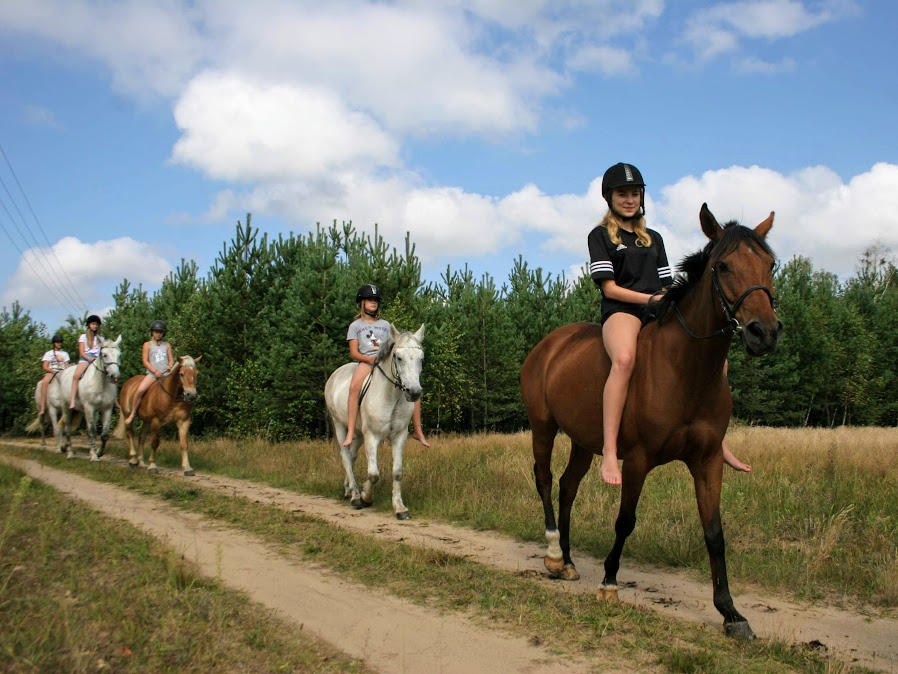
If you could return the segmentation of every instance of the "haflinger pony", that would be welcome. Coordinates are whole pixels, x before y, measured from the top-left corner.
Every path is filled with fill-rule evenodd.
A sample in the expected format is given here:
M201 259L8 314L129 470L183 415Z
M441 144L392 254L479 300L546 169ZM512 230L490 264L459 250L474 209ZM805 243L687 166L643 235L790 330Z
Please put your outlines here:
M381 348L371 374L363 386L355 437L349 447L341 446L347 434L349 385L357 363L348 363L337 369L329 378L325 387L325 400L333 425L345 472L344 495L357 510L372 505L374 485L380 480L377 457L378 448L383 439L389 439L392 447L392 471L393 481L392 504L396 519L407 520L411 517L401 497L401 482L403 475L403 452L408 436L408 428L414 409L414 404L422 395L420 376L424 358L423 342L424 328L423 323L416 333L400 332L391 326L391 335ZM367 459L367 478L360 490L354 474L354 464L363 441Z
M181 453L181 467L185 476L194 476L195 472L190 466L188 456L188 435L191 413L198 394L196 384L198 372L196 364L203 356L193 357L186 355L179 357L169 374L150 385L140 402L136 416L142 423L139 439L139 450L134 450L134 420L130 425L124 422L132 410L134 393L146 375L136 375L129 378L122 387L121 398L121 417L113 435L120 440L127 435L129 450L129 465L133 468L144 467L143 455L146 438L151 434L148 471L157 474L158 468L155 462L155 454L159 444L159 431L162 426L173 422L177 426Z
M735 609L728 585L724 537L719 509L722 477L722 443L731 413L732 400L723 369L733 335L739 335L747 352L756 356L773 352L784 328L777 317L771 288L775 258L765 239L772 226L774 213L753 229L731 222L722 228L704 203L699 214L702 230L711 242L701 251L686 258L679 268L687 275L675 283L657 307L657 319L645 325L638 338L637 355L619 433L619 458L623 460L621 503L615 526L615 541L606 561L600 596L617 601L617 575L624 543L635 527L637 504L648 472L675 459L685 462L692 476L712 574L714 605L723 616L725 633L746 638L755 637L746 619ZM576 322L553 331L532 350L521 369L522 394L531 426L536 487L543 504L548 548L544 563L552 575L571 581L579 578L570 554L570 515L579 484L603 446L603 389L611 364L602 344L601 325ZM571 455L559 483L559 521L557 527L551 496L553 479L550 465L553 443L560 428L571 438Z
M43 415L38 415L34 421L30 423L26 429L29 433L39 431L41 435L41 447L46 448L45 428L44 427L46 419L50 419L53 435L56 440L58 450L64 454L71 445L65 446L63 442L63 426L61 422L62 408L62 394L60 384L60 376L64 370L60 370L53 377L47 386L47 404ZM39 411L41 406L42 388L42 381L38 381L35 388L34 397L36 407Z
M87 427L90 445L90 461L96 461L104 455L109 435L109 427L117 392L117 385L120 375L121 351L121 335L115 340L105 339L102 344L100 354L84 371L78 386L78 391L75 401L75 411L83 413ZM72 383L77 367L68 367L55 378L59 380L62 424L66 438L67 459L76 458L71 445L71 432L73 428L73 411L70 407ZM101 445L97 450L96 429L98 419L102 420ZM48 406L54 403L54 398L48 394Z

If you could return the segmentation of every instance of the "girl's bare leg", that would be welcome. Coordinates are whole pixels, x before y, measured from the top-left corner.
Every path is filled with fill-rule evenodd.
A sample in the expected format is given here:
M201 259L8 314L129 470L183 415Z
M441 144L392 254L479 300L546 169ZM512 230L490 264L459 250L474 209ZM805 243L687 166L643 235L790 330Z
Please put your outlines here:
M358 398L364 378L370 373L372 368L369 364L360 362L353 373L350 385L348 400L347 434L341 446L350 447L355 434L355 429L359 404Z
M722 443L723 457L725 463L737 471L746 472L752 472L752 466L741 461L732 453L725 438Z
M81 363L79 362L77 366L73 377L69 409L75 409L75 403L78 392L78 388L81 377L89 365L89 363Z
M612 485L621 485L622 479L620 468L618 464L618 448L617 444L623 409L626 401L630 378L635 364L636 343L641 324L640 318L622 312L613 315L607 319L603 325L603 340L605 348L612 362L611 369L603 391L603 455L601 471L603 481Z
M427 440L424 434L421 419L421 402L420 399L414 402L413 421L414 437L425 447L430 447L430 444Z
M125 424L129 424L132 423L142 399L146 391L156 380L152 375L147 374L141 382L133 398L131 411L129 415L125 420Z
M39 411L39 416L41 416L45 413L49 382L53 377L54 375L50 373L46 373L42 379L41 397L41 401Z

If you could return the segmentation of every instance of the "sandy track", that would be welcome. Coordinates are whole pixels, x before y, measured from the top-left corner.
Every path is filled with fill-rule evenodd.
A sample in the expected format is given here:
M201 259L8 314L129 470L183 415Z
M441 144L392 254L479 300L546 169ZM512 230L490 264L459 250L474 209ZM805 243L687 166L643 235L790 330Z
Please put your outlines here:
M601 561L579 554L574 554L582 580L572 583L549 580L542 564L545 546L517 541L492 532L480 532L425 520L396 521L391 514L367 510L357 512L341 501L295 493L235 479L211 475L183 478L178 471L159 470L166 474L232 495L317 517L331 524L388 540L442 550L523 575L541 579L562 592L595 593L603 575ZM486 658L473 668L447 669L452 640L416 645L413 656L402 648L390 648L390 644L424 632L418 619L401 628L402 615L423 611L403 601L375 597L369 611L360 609L356 599L362 590L325 574L292 567L297 576L309 574L352 593L346 613L335 625L314 624L320 617L292 618L306 624L306 628L382 671L552 672L552 660L531 645L519 640L512 648L519 658L512 664L505 655L498 658L501 666L488 666ZM760 638L775 638L786 642L821 644L841 659L882 671L898 672L898 622L831 607L806 605L784 601L755 591L741 592L737 586L734 601ZM711 581L668 570L637 567L625 559L619 574L622 601L654 609L669 616L721 629L722 620L711 602ZM241 567L238 560L234 582L224 579L260 601L287 613L292 605L309 601L295 596L285 602L282 579L274 583L272 601L266 600L266 587L246 587L239 568L255 569L255 564ZM200 528L194 523L182 540L170 542L189 552L188 558L202 560L198 537L216 532L207 524ZM78 498L101 487L112 490L116 503L123 503L128 492L77 477L78 488L66 492ZM389 670L380 663L408 657L430 657L439 656L426 671L413 667ZM154 501L135 509L130 520L143 525L147 507L160 514L165 509L167 517L193 518ZM348 648L361 642L358 636L335 642L333 635L345 632L347 619L368 640L361 652ZM254 549L271 565L278 561L271 552L260 552L261 543L249 540L238 548ZM62 481L75 477L26 461L35 476L60 473ZM110 515L127 516L128 507L118 506ZM471 642L463 641L460 651L471 654ZM228 533L222 537L233 548L234 534ZM389 633L375 636L384 625L391 625ZM577 671L573 663L565 664L564 672ZM214 565L216 543L211 543ZM215 565L208 573L218 573ZM206 546L202 555L211 554ZM499 652L486 647L494 656ZM443 621L458 622L443 616ZM375 662L372 651L380 658Z

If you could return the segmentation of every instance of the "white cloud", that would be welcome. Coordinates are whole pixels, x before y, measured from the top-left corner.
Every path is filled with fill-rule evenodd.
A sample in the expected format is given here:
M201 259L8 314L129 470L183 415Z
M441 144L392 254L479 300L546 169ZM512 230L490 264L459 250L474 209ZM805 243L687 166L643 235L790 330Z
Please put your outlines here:
M630 50L616 48L604 45L589 45L572 53L568 59L567 65L574 70L596 72L608 75L619 75L631 73L636 69Z
M5 306L17 301L26 306L35 308L65 306L68 311L96 311L96 307L108 305L113 287L126 277L133 286L143 283L158 285L173 268L159 253L155 247L127 237L88 243L73 237L65 237L53 245L52 249L34 248L25 250L17 268L7 282L2 301Z
M29 126L48 128L59 131L64 130L63 125L58 122L53 111L45 107L36 105L26 105L23 110L23 121Z
M346 171L365 171L383 167L395 167L398 163L398 144L367 115L350 110L328 90L284 84L258 85L231 73L203 73L191 82L175 108L175 119L183 134L173 149L172 160L198 169L211 177L241 182L291 179L314 179Z

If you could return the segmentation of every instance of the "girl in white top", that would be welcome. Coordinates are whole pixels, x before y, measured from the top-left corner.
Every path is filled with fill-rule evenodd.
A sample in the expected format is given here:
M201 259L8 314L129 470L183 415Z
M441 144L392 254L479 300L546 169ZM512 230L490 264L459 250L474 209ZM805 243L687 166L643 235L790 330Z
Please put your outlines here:
M347 336L351 357L359 363L351 379L349 392L347 433L342 446L350 446L354 437L359 403L359 394L364 380L369 375L376 360L377 352L390 333L391 323L380 318L380 308L381 296L376 286L369 284L359 289L356 300L360 310L349 328ZM421 421L421 403L419 398L414 404L413 419L414 436L424 447L431 447L424 434Z
M131 411L124 424L132 423L146 390L156 381L169 374L174 365L173 352L168 342L164 341L167 330L166 322L159 320L155 320L150 324L151 339L143 344L142 351L142 361L146 369L146 374L135 393L131 406Z
M88 367L99 357L102 344L104 339L99 333L101 325L101 318L96 315L90 315L87 320L88 329L85 333L79 336L78 344L79 350L79 361L73 377L69 409L74 409L80 381Z
M41 385L41 394L39 416L43 415L46 409L46 403L49 384L57 374L67 367L70 361L70 357L68 353L62 350L63 342L63 337L57 334L52 337L52 342L53 348L45 353L42 358L42 367L45 373L42 378Z

